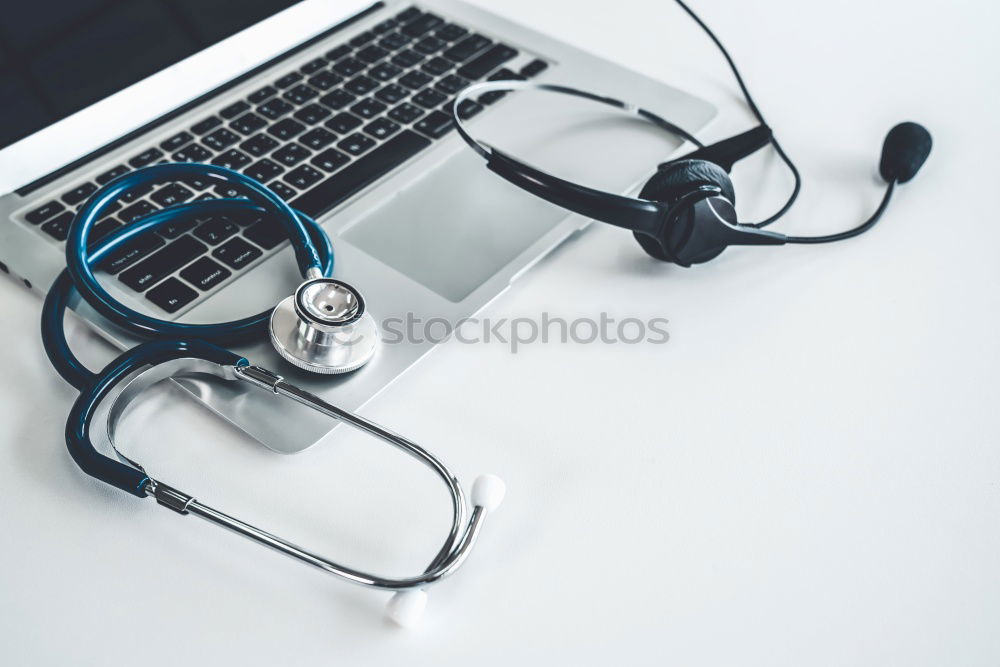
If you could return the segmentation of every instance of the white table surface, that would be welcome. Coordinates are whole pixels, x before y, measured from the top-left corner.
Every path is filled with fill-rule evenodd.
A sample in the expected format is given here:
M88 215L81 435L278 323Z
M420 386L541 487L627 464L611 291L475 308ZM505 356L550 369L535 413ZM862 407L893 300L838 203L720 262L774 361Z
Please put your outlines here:
M345 585L191 518L181 518L81 475L65 451L62 425L75 393L47 366L37 334L40 300L11 281L1 281L0 406L0 663L7 665L369 664L374 665L1000 665L1000 433L997 403L1000 223L996 218L998 12L991 3L792 2L741 3L699 0L696 5L735 53L763 109L802 169L805 185L799 205L782 228L803 234L835 231L864 217L881 196L874 170L884 132L901 119L924 122L937 142L917 180L901 188L884 222L865 238L833 247L733 250L709 265L687 271L652 263L622 231L593 227L546 260L487 310L489 317L560 316L667 317L671 339L666 345L533 345L513 356L501 345L445 345L366 408L365 414L428 445L469 482L478 471L496 471L508 481L508 495L463 571L433 590L423 626L400 632L379 617L387 595ZM358 566L401 574L419 569L440 539L448 509L436 481L396 453L341 428L330 441L292 458L269 454L192 402L172 399L130 422L134 454L171 482L212 504ZM703 96L722 110L703 138L720 138L750 125L722 58L672 3L661 0L598 2L507 0L495 11ZM735 173L742 215L754 218L780 202L790 182L773 154L750 160ZM92 363L110 358L110 350L79 329L72 338Z

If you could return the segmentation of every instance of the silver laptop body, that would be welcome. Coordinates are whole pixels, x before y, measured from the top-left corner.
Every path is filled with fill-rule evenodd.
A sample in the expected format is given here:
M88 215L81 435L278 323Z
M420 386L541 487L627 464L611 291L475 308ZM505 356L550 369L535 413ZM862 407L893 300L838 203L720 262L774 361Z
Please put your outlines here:
M65 265L64 244L27 219L28 213L159 145L293 72L308 70L313 77L323 55L379 26L375 44L386 32L386 22L415 4L407 0L389 0L374 5L307 0L0 151L0 248L1 267L29 287L43 294ZM477 313L543 256L588 222L540 201L500 180L451 131L319 217L334 242L336 258L335 274L359 288L376 320L399 322L440 318L453 323ZM680 143L643 123L582 103L540 93L518 93L488 103L469 123L474 135L566 178L625 193L634 190ZM699 99L478 8L451 0L425 0L415 6L518 52L500 66L516 73L539 59L546 67L533 77L601 92L648 107L694 133L714 116L714 108ZM101 280L117 298L137 309L169 319L199 322L229 320L268 308L292 292L299 280L287 241L268 249L248 241L260 255L171 315L157 309L149 300L110 275ZM348 410L356 410L432 349L435 343L423 338L383 344L372 362L352 374L331 377L306 374L283 362L264 340L237 351ZM331 430L331 423L305 412L275 417L271 400L225 386L184 380L180 383L207 406L267 446L279 452L296 452L314 443ZM81 302L74 310L107 339L123 349L136 343Z

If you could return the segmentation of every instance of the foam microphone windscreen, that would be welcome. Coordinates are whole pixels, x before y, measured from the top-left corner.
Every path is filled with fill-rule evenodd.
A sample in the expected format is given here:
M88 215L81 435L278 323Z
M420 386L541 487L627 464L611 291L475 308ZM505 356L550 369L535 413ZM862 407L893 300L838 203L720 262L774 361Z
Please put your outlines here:
M884 142L879 167L882 178L888 182L895 180L900 183L905 183L914 177L929 155L932 145L931 135L922 125L912 122L903 122L892 128L887 135Z

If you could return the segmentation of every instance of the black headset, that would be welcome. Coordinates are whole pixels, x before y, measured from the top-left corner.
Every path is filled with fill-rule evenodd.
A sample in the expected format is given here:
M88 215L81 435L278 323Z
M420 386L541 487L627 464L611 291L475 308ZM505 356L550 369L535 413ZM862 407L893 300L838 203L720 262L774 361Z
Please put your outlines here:
M513 184L545 200L583 216L632 231L639 244L651 257L686 267L712 260L730 245L770 245L828 243L852 238L872 228L887 208L896 184L911 180L929 155L932 143L930 133L918 123L906 122L894 126L884 140L879 170L888 187L877 209L866 221L852 229L835 234L812 237L789 236L762 229L787 213L797 197L801 183L799 173L772 133L746 87L731 57L716 36L682 0L675 0L708 35L724 55L759 126L706 147L686 131L654 113L616 99L560 85L509 80L478 83L462 91L452 104L452 116L460 136L486 160L489 169ZM532 89L580 97L622 109L696 145L698 150L660 165L635 199L587 187L546 173L471 137L462 123L460 103L485 92ZM729 174L735 162L770 144L793 173L795 184L788 201L771 217L758 223L738 223L735 207L735 190Z

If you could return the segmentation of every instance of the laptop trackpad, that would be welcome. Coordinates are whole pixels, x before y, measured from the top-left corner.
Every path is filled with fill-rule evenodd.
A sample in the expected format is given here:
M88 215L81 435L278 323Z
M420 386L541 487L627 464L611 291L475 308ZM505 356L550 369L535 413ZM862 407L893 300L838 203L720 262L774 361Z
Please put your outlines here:
M488 171L478 156L468 151L455 156L340 234L345 240L449 300L459 302L529 247L566 217L565 212L519 190Z
M487 169L484 160L467 148L428 172L340 234L351 244L451 301L459 302L524 252L567 217L567 212L519 189ZM491 109L471 125L474 135L556 175L599 188L623 192L652 171L656 163L666 158L679 142L669 135L629 116L589 103L549 94L525 93L521 98L506 100L501 108Z

